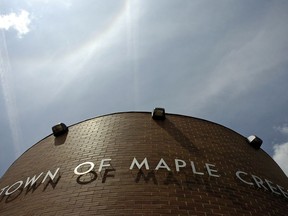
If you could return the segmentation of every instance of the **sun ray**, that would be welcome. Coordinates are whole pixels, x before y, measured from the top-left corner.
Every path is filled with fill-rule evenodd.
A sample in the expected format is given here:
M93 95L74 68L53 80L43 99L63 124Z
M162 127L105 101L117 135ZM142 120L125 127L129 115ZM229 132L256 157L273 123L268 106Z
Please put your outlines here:
M7 48L6 39L4 33L2 29L0 36L0 81L2 89L3 99L4 97L4 103L7 113L9 124L9 128L11 132L15 157L16 158L21 154L20 137L20 130L19 125L17 108L16 103L14 97L13 89L11 87L8 76L11 72L11 68L10 63L9 56Z

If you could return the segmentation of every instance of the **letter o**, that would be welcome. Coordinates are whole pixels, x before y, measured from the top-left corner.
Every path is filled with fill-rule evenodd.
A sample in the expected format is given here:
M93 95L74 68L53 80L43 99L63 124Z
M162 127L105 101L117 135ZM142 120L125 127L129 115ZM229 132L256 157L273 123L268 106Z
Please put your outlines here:
M23 182L24 181L20 181L16 182L12 185L6 190L5 195L8 195L6 196L10 195L16 191L22 186ZM8 191L16 185L19 184L14 190L10 191Z
M80 164L74 169L74 173L77 175L83 175L88 173L93 170L94 166L95 166L94 163L90 162L85 162ZM90 165L90 168L87 170L83 172L78 172L78 170L81 166L86 165L88 165L86 164Z

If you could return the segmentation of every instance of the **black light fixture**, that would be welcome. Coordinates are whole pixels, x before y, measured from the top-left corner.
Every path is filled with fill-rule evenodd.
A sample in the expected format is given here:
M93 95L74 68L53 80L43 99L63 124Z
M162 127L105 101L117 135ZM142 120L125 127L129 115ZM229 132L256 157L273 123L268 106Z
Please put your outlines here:
M263 141L258 137L254 135L252 135L247 138L247 139L250 145L256 149L260 149L261 146Z
M57 137L64 134L68 132L68 128L64 123L60 123L52 127L53 134L56 138Z
M152 113L152 118L155 120L164 120L165 118L165 109L163 108L154 108L153 112Z

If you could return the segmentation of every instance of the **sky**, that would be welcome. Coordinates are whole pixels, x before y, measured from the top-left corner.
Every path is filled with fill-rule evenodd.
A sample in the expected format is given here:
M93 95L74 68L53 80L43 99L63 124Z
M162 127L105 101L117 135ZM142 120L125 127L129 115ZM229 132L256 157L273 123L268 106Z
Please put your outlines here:
M0 177L17 158L31 146L52 133L51 127L60 122L70 125L94 117L115 112L132 111L151 111L155 107L164 107L166 112L186 115L204 119L219 123L247 137L253 134L263 139L262 149L270 154L288 176L288 84L288 0L180 0L87 0L83 1L61 0L0 0Z

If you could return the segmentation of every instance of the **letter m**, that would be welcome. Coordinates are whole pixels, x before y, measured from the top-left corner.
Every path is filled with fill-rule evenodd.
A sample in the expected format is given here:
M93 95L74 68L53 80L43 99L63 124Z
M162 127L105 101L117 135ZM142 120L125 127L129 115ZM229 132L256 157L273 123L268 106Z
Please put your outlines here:
M135 165L135 163L138 168L138 169L142 169L141 168L145 163L145 165L146 170L149 170L149 166L148 163L147 158L144 158L144 159L141 163L140 165L139 163L135 157L134 158L131 164L130 169L131 171Z

